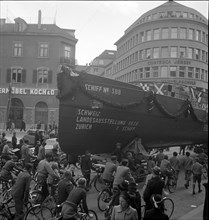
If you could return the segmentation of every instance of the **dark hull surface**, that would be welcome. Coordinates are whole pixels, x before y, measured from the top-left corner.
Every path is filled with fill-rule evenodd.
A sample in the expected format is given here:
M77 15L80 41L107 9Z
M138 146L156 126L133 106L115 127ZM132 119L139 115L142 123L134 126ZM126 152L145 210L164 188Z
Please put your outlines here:
M128 84L104 78L83 73L77 75L64 68L62 72L58 74L58 84L60 104L59 113L59 140L62 150L71 154L83 154L87 148L94 153L99 153L112 152L117 142L121 142L124 147L136 137L140 138L144 147L163 147L181 145L207 143L208 139L207 130L207 123L204 122L208 114L204 111L199 109L193 109L189 101L181 100L171 97L153 94L152 92L145 92L138 87Z

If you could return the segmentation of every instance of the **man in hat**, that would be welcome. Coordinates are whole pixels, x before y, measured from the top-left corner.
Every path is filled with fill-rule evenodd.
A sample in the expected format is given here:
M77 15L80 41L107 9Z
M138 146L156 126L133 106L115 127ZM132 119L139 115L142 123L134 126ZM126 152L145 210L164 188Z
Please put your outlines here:
M139 219L141 219L141 196L138 189L138 185L134 182L130 182L132 183L129 183L128 189L128 193L130 196L130 206L136 209L137 210L138 218Z
M143 198L145 202L145 210L148 210L152 208L152 205L150 199L153 194L158 194L162 195L163 193L163 189L165 184L163 180L161 179L160 174L160 167L156 166L152 169L152 177L148 182L145 189L143 194Z
M152 208L151 209L146 211L144 216L143 220L169 220L169 218L167 214L163 213L162 208L163 210L163 200L162 195L156 194L152 196L151 199Z
M116 171L117 167L116 165L117 161L117 157L114 155L112 156L111 157L111 161L106 163L104 171L102 175L103 180L108 183L112 185L111 186L113 185L114 177L114 175Z

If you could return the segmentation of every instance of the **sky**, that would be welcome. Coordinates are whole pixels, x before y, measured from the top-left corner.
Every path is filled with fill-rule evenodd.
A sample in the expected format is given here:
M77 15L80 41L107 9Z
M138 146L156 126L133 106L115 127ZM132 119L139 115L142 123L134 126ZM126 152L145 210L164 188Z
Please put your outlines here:
M79 65L85 65L101 54L105 50L116 50L114 43L122 37L126 29L142 15L146 12L168 1L161 1L158 0L154 1L0 1L0 18L6 18L8 22L14 22L14 18L20 17L28 23L38 23L38 10L41 10L42 14L42 23L52 23L55 21L57 26L61 28L71 29L75 29L75 36L78 41L76 45L76 60ZM181 1L175 1L179 3L197 10L208 19L208 1L187 1L183 0Z

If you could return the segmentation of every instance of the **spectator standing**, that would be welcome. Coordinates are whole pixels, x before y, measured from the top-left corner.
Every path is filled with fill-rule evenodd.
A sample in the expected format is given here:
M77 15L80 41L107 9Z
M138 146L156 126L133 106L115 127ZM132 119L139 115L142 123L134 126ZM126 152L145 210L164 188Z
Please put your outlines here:
M117 157L117 161L120 163L121 162L123 157L123 153L121 147L121 143L117 142L119 143L116 143L116 148L114 152L114 153Z
M140 220L141 220L141 196L138 189L138 185L136 183L132 182L130 184L129 182L128 189L128 193L130 197L130 206L135 209L137 210L138 218Z
M17 141L16 132L13 132L12 141L13 149L15 149L17 145Z
M148 174L152 173L152 169L155 167L155 163L152 156L149 156L147 162L147 168Z
M85 153L86 154L81 157L81 171L83 176L86 180L86 184L87 190L89 190L89 186L91 174L92 163L91 160L91 155L89 151L90 150L86 150Z
M11 122L11 128L10 132L12 133L15 132L15 123L13 122Z
M130 202L131 200L129 194L126 192L124 192L120 194L119 200L119 204L118 206L114 206L113 209L111 217L111 220L139 220L136 209L135 209L130 206Z
M193 196L195 193L195 186L197 181L198 183L198 189L199 189L198 191L199 193L202 192L201 187L201 178L203 170L202 171L203 167L199 162L197 158L196 157L194 164L193 164L191 169L193 176Z
M17 144L17 148L19 149L18 153L17 151L16 154L19 160L20 158L21 160L21 150L24 143L23 139L20 139L19 142L19 144Z
M158 194L162 196L163 192L163 189L165 184L163 180L161 179L160 174L160 168L157 166L155 166L152 171L152 177L148 182L145 189L143 194L143 198L145 202L145 210L148 210L152 208L151 197L154 194Z
M182 162L185 172L185 177L186 183L184 185L186 189L188 189L190 180L191 180L191 176L192 172L191 170L193 162L193 161L192 157L191 157L189 152L186 152L186 154L184 158L183 159L183 164Z
M170 159L170 163L173 168L174 168L177 179L178 181L178 177L180 170L180 161L178 157L177 158L178 153L177 152L173 152L173 155Z
M28 154L29 146L28 145L29 141L28 140L24 140L24 142L21 149L21 159L23 159L24 160Z
M39 148L38 153L37 160L40 161L44 159L45 159L45 147L46 143L42 143L40 147Z
M11 141L7 141L3 148L2 153L2 158L4 158L6 160L10 160L14 154L12 151L13 149L13 145L12 147Z
M38 130L41 129L41 121L39 120L37 124L37 128Z
M185 156L185 153L186 145L184 146L180 146L179 156L180 154L181 156L181 151L183 156L184 154Z
M24 204L27 204L28 202L29 197L29 193L31 178L30 173L32 168L32 164L27 164L22 172L18 174L17 179L12 189L12 195L14 199L15 205L15 211L16 211L15 215L15 219L20 220L22 220L24 215Z
M21 131L23 131L21 130L26 131L26 125L24 119L22 119L21 124L20 132Z
M146 211L144 216L143 220L169 220L169 218L165 213L164 214L162 210L163 202L162 196L158 194L151 196L151 200L153 207L152 209Z
M156 165L160 167L161 163L161 162L164 158L165 154L163 153L163 149L159 149L159 153L157 154L155 159L156 161Z

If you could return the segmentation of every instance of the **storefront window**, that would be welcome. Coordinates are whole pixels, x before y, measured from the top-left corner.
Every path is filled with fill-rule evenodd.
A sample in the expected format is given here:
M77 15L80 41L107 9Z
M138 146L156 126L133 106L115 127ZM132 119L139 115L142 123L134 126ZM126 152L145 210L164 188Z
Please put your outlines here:
M193 78L194 76L193 77L194 73L194 68L192 67L188 67L188 78Z
M168 47L162 47L162 49L161 54L162 58L168 58L169 53L168 52Z
M170 57L175 58L177 58L177 47L171 47L171 50Z
M185 73L186 67L182 66L179 66L179 77L185 77Z
M145 69L145 76L146 78L150 78L150 69L151 68L147 67Z
M171 66L170 69L170 76L172 77L176 77L177 73L177 67L175 66Z
M159 58L160 49L158 48L153 48L153 58Z
M167 28L162 28L162 39L168 39L169 37L169 29Z
M153 35L154 39L154 40L158 40L160 36L160 29L154 29L154 37Z
M161 69L161 74L160 74L162 78L164 78L168 77L168 67L166 66L162 66Z
M176 28L171 28L171 38L177 38L178 34L178 29Z

